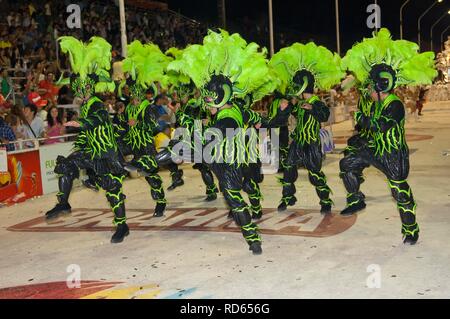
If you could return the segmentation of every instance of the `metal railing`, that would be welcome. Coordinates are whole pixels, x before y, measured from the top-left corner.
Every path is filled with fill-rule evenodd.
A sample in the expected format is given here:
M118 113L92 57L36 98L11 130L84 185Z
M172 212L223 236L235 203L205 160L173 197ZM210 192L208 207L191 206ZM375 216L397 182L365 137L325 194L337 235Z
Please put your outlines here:
M77 136L79 134L66 134L58 136L27 139L22 139L14 141L11 141L7 143L0 143L1 147L5 147L8 148L8 146L13 146L14 150L8 151L8 154L14 154L27 152L35 150L38 150L40 146L48 145L44 142L46 141L58 139L64 139L64 141L60 141L57 143L69 142L68 138Z

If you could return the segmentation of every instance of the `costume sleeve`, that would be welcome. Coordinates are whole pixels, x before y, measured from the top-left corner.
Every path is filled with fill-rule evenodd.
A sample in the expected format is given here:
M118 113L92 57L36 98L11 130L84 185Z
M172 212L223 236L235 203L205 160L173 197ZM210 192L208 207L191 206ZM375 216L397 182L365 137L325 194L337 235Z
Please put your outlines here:
M155 114L151 105L148 105L145 110L144 113L144 121L146 124L148 128L149 126L152 130L152 135L154 136L158 134L159 132L159 124L156 118L155 119Z
M313 96L313 97L306 101L308 103L312 105L312 109L308 112L319 122L324 122L328 121L328 120L330 113L328 106L323 102L316 96Z
M108 111L104 108L103 104L99 102L96 102L91 105L91 110L87 116L86 118L82 118L77 121L81 124L81 129L85 131L90 130L106 122L110 121L109 115Z
M114 116L113 124L115 128L115 130L118 136L123 136L128 132L129 128L128 122L126 118L126 112L123 114L116 114L115 118Z
M279 109L279 106L276 111L272 112L272 116L265 120L263 123L262 127L271 128L283 126L286 126L288 122L289 116L293 113L296 108L296 106L295 106L290 103L289 103L288 107L284 110Z

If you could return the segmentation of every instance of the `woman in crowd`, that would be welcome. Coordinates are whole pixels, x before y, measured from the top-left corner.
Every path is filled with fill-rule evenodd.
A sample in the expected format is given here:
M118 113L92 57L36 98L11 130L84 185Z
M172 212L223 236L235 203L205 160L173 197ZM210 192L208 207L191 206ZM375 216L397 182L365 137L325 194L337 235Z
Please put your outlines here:
M63 125L64 123L63 116L63 112L53 105L48 111L46 119L47 121L47 125L46 129L45 134L49 139L44 144L52 144L64 141L60 138L58 139L52 137L60 136L65 134L65 129Z

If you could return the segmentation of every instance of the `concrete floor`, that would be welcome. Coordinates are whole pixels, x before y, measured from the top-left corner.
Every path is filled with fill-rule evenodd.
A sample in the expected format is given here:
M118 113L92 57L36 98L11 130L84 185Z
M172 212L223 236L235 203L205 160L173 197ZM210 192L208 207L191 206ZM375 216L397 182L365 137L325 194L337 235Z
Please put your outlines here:
M368 208L355 217L342 218L337 214L345 205L345 192L338 175L340 154L328 155L324 166L336 205L333 215L325 218L318 211L318 199L303 170L299 173L297 206L280 215L274 211L282 194L275 175L266 175L262 187L266 215L259 225L263 232L263 254L255 257L249 252L241 235L235 226L226 220L223 198L211 203L202 202L204 189L198 172L185 165L185 185L167 194L169 207L163 219L150 218L153 205L145 181L141 179L128 180L124 185L131 233L122 244L113 245L108 242L112 233L111 216L104 194L77 187L71 196L72 214L47 225L42 216L55 202L55 195L44 196L12 207L0 209L0 237L2 256L0 260L0 298L446 298L450 297L450 200L450 158L442 153L450 150L450 102L438 102L425 105L424 114L418 121L411 117L407 123L411 165L409 181L418 204L417 213L422 235L415 247L402 245L399 217L384 176L373 168L366 169L366 181L361 188L367 195ZM332 126L335 137L349 136L351 125L349 121ZM163 171L162 176L167 188L169 179L168 173ZM336 148L341 149L346 145L338 144Z

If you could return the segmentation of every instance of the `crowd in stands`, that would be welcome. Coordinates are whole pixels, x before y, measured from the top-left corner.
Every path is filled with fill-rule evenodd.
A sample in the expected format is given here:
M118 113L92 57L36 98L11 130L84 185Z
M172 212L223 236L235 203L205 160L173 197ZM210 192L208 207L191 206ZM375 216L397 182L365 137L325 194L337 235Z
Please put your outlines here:
M86 41L93 35L104 37L113 47L114 61L119 61L121 44L120 38L119 9L109 1L75 1L80 5L82 28L69 29L66 23L69 14L66 9L72 1L62 0L34 1L24 0L10 1L0 0L2 10L0 17L0 143L4 144L19 140L60 136L70 132L65 130L63 123L72 120L78 115L72 108L61 108L56 106L77 104L68 86L57 85L57 80L69 66L66 56L57 52L56 37L63 35L72 35ZM168 11L150 11L126 6L128 39L138 39L144 42L152 42L158 44L163 51L174 46L182 48L188 44L200 42L206 31L201 25ZM174 123L174 117L167 106L170 102L167 96L162 94L154 99L155 109L161 122ZM120 100L114 96L105 97L112 113L122 109L127 102L125 89L124 100ZM9 150L25 147L32 147L33 143L14 143L7 146ZM45 143L55 143L64 140L59 138L45 140Z
M36 66L36 62L43 61L56 61L56 48L55 37L62 35L73 35L87 41L91 36L96 35L103 37L111 43L114 50L119 52L121 45L120 36L119 11L117 6L111 5L111 1L77 1L81 9L81 28L70 29L66 24L69 14L66 9L72 1L51 0L45 1L29 1L19 0L14 2L1 0L3 20L0 24L0 65L10 68ZM165 50L173 46L184 47L188 44L200 42L206 31L200 24L195 23L191 20L183 18L169 11L144 11L137 8L126 7L127 35L129 39L138 39L144 42L152 42L159 45L161 49ZM67 66L63 64L63 68Z

